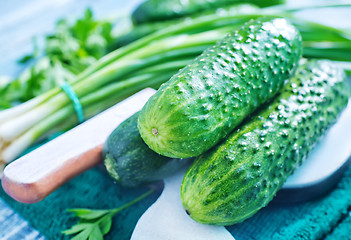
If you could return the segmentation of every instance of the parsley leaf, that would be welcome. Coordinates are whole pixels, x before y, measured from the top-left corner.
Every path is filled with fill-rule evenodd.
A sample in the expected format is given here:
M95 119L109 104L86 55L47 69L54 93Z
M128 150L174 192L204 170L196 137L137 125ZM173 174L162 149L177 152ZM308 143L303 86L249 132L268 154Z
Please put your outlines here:
M34 49L32 53L25 56L19 60L19 64L27 64L27 67L21 75L5 84L0 84L0 94L1 98L0 105L0 110L8 108L19 103L24 102L53 88L60 85L62 79L57 81L57 74L59 72L64 81L71 81L74 77L100 58L107 53L107 50L113 41L112 32L112 23L107 21L99 20L94 20L92 10L87 9L83 17L77 20L74 24L70 24L66 19L59 20L56 25L55 33L46 36L44 45L42 49L39 48L36 39L33 40Z
M112 224L112 219L114 215L115 215L124 209L136 203L145 198L154 192L154 190L149 190L149 191L128 203L118 208L110 209L96 209L80 208L68 209L67 211L73 213L75 217L79 218L79 222L68 229L61 232L66 235L70 235L77 234L71 240L102 240L104 235L105 235L110 231Z

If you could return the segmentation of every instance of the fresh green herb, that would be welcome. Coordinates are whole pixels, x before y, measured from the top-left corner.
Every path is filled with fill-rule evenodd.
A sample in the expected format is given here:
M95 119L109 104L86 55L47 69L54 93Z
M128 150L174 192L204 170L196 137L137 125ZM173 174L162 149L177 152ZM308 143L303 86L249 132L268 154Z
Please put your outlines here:
M154 192L154 190L149 190L149 191L128 203L120 207L113 209L98 210L82 208L68 209L68 211L74 214L74 216L79 218L79 222L71 227L70 229L61 232L66 235L70 235L77 234L71 240L86 240L91 239L98 240L103 239L103 236L107 234L110 230L112 225L112 218L118 213L128 207L140 201L148 196Z
M13 106L15 104L26 101L59 85L63 81L71 81L82 71L106 54L106 50L113 40L111 33L112 29L112 23L105 21L94 20L91 9L87 9L83 17L79 19L72 26L65 18L57 22L55 34L46 36L45 41L45 46L41 50L34 38L33 42L34 50L32 54L27 55L20 59L19 63L28 65L27 69L17 78L0 87L1 102L0 103L0 110ZM64 79L57 80L57 73Z

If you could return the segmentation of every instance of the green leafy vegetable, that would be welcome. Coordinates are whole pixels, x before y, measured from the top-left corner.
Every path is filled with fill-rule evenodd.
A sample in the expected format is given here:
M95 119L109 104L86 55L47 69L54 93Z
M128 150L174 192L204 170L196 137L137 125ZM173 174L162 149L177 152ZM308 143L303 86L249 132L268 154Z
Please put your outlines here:
M94 20L91 9L87 9L83 17L79 19L71 26L69 22L65 19L58 21L56 27L56 33L46 36L45 41L45 46L40 49L35 38L33 41L34 50L32 54L27 55L20 59L19 63L29 65L25 71L17 78L0 87L0 94L1 98L0 105L0 110L13 106L14 104L26 101L59 85L64 81L71 81L82 71L106 54L106 50L113 40L111 33L112 29L111 22Z
M70 229L61 232L66 235L70 235L77 234L71 240L86 240L84 239L93 240L98 240L103 239L103 236L107 234L110 230L112 225L112 219L114 215L115 215L124 209L136 203L145 198L154 192L154 190L149 190L149 191L128 203L120 207L114 209L100 210L87 209L83 208L69 209L67 210L75 215L74 216L79 218L79 222L71 227Z

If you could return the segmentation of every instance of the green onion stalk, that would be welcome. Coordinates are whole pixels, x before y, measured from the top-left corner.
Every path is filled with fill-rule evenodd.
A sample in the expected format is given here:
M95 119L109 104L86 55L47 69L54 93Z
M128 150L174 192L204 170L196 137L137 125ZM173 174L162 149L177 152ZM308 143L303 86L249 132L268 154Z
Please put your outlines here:
M221 39L229 32L233 31L249 20L261 17L288 17L300 30L304 40L305 56L325 58L346 62L351 62L351 45L350 34L341 30L294 18L286 12L280 13L276 11L258 12L252 8L244 11L233 8L229 8L206 15L174 21L169 25L163 27L151 33L144 32L144 36L139 36L128 44L115 50L103 57L73 79L57 79L61 82L68 81L80 101L84 111L84 117L87 119L115 104L143 88L150 87L157 88L178 71L189 63L204 50ZM5 165L18 157L24 150L37 141L47 136L54 131L67 130L78 123L78 119L75 115L73 105L67 94L57 87L24 103L0 112L0 165ZM130 31L136 31L136 27ZM57 78L63 77L58 74Z
M107 56L99 61L100 66L93 66L69 83L80 100L86 119L98 113L124 99L134 93L144 88L149 87L157 88L181 68L187 64L205 49L212 45L225 34L228 30L224 28L217 31L210 31L194 34L183 34L156 39L143 47L139 47L132 52L127 47L116 50L112 60ZM53 130L57 131L68 128L76 124L79 120L75 117L73 104L66 94L60 88L56 88L15 107L0 112L0 158L3 164L12 161L23 151L36 141L50 134ZM140 45L141 40L130 45Z

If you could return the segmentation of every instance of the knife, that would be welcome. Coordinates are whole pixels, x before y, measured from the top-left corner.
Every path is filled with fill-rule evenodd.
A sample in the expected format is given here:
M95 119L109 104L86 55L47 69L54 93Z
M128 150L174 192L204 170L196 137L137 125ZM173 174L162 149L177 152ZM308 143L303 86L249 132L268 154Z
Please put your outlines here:
M148 88L139 92L92 118L56 138L31 152L23 156L6 166L3 172L2 179L2 186L6 193L17 201L25 203L34 203L43 199L60 186L75 176L98 164L102 161L102 148L105 141L111 132L122 122L137 111L141 109L150 96L154 95L155 89Z

